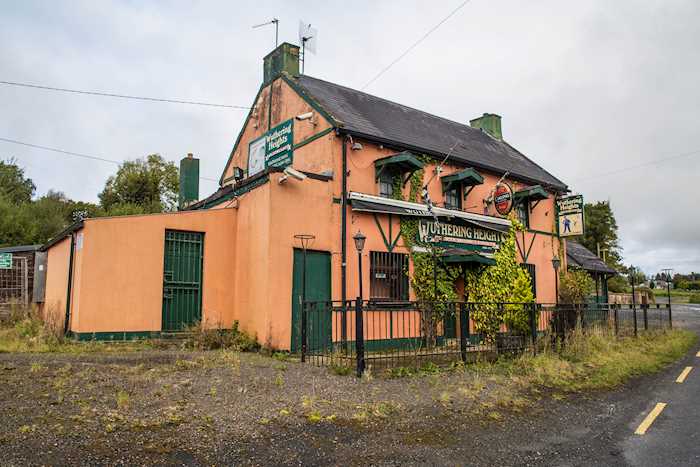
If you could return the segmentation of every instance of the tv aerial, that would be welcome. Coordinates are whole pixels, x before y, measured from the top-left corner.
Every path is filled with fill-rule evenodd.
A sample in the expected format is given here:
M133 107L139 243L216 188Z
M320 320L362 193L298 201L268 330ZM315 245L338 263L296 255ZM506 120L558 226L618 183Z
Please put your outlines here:
M313 54L316 55L316 50L318 38L318 32L316 28L312 28L310 23L306 23L300 20L299 25L299 41L302 47L301 59L302 69L301 73L304 74L305 55L307 50Z
M258 24L251 27L254 29L259 28L268 25L274 24L275 26L275 47L279 46L278 45L278 39L279 19L277 18L273 18L272 20L264 23Z

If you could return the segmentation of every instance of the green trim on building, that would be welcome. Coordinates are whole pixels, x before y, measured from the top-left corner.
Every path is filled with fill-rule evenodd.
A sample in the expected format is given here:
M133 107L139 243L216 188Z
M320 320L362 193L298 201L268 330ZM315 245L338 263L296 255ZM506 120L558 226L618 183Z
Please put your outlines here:
M244 121L241 131L240 131L225 165L221 176L219 180L219 186L223 185L224 181L223 179L227 169L232 160L234 154L238 146L249 121L251 116L259 97L263 90L266 86L266 83L262 83L253 101L253 105L251 107Z
M254 182L234 190L230 193L218 199L209 203L207 203L196 209L208 209L216 206L232 199L238 196L240 196L268 182L269 180L269 174L266 174Z
M375 160L374 162L375 170L375 179L379 180L381 174L385 169L389 168L389 170L397 170L402 173L413 172L422 169L425 164L418 159L414 154L408 151L404 151L394 155Z
M81 342L90 341L126 341L141 340L166 337L174 337L177 335L173 333L164 333L160 331L125 331L82 333L71 332L67 335L71 338Z
M443 188L443 192L449 190L453 184L460 184L470 186L480 185L484 183L484 178L477 171L472 168L468 168L459 172L449 175L441 177L441 180Z
M332 127L328 127L330 128L325 129L294 145L293 149L295 150L300 148L326 135L333 131L335 129Z
M341 126L321 105L298 84L287 73L284 72L279 75L303 100L326 119L331 126L336 127Z
M514 193L513 197L515 201L526 199L530 201L534 201L548 199L549 195L544 188L540 185L536 185L520 190Z

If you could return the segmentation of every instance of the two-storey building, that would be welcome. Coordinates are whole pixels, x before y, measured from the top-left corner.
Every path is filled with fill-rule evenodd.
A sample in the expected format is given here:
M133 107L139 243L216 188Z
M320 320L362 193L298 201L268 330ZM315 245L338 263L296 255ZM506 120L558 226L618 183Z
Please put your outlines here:
M554 257L567 258L556 232L555 198L568 191L566 185L505 141L499 115L485 114L466 123L456 122L336 84L299 74L299 48L286 42L264 58L264 78L221 176L219 189L208 197L188 204L185 211L171 214L84 220L47 245L49 255L46 307L72 332L81 337L113 338L175 330L201 319L207 326L230 326L235 319L244 330L256 335L260 343L282 349L295 348L302 294L309 300L343 300L358 297L361 273L365 299L403 301L415 298L409 281L413 267L408 246L400 234L402 219L417 219L421 244L438 243L444 263L488 267L510 222L505 214L509 203L526 229L516 235L519 259L530 273L537 302L555 302ZM184 201L198 198L192 172L199 167L188 157L182 165ZM359 231L366 237L360 273L353 237ZM307 235L306 290L302 292L303 253L301 235Z

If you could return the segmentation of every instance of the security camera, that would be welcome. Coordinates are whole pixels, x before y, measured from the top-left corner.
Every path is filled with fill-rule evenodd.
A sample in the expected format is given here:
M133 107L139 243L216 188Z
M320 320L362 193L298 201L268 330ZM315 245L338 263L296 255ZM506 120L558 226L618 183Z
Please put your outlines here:
M313 116L313 112L306 112L308 113L301 114L296 116L295 118L298 120L304 120L311 119Z
M286 176L290 176L300 181L304 181L307 177L305 174L292 168L293 167L286 167L283 172Z

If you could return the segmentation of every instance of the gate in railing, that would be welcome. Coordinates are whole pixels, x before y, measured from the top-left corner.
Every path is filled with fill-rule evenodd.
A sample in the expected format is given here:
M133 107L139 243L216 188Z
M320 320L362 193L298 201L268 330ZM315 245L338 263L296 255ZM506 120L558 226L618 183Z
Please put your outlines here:
M526 350L537 351L539 341L545 334L553 338L562 338L577 327L584 332L599 331L610 335L635 336L642 330L670 328L671 324L671 305L563 304L439 302L435 303L406 302L335 301L331 302L304 302L302 309L302 319L297 334L300 338L301 359L315 364L354 367L359 376L369 364L375 367L420 366L428 362L443 364L459 360L468 363L481 358L491 359L503 354L516 355ZM475 330L474 315L480 313L504 310L527 316L527 324L516 333L503 324L495 338L486 339Z

